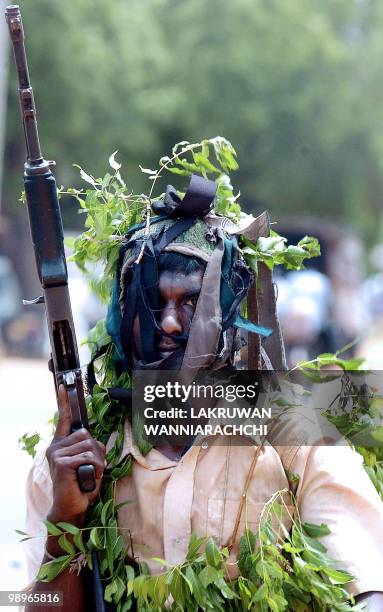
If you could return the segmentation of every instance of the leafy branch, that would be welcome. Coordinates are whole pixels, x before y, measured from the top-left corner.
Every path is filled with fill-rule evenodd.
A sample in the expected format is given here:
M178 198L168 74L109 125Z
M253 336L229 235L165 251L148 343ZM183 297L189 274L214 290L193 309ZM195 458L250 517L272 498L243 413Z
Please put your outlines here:
M228 568L231 564L228 547L219 548L211 537L198 537L192 532L184 561L160 574L150 575L146 564L135 565L127 559L125 542L115 523L110 524L115 509L112 499L105 504L101 516L101 525L81 529L66 523L52 524L46 521L48 533L59 538L64 555L43 565L38 579L49 582L66 568L79 569L86 564L91 565L91 550L98 550L101 555L101 572L108 572L105 600L116 604L118 612L125 612L136 602L137 608L147 612L168 610L181 611L217 610L298 611L304 612L312 609L342 611L360 610L343 585L354 579L351 575L336 568L335 563L327 556L325 548L317 539L331 533L325 525L301 524L299 517L293 516L284 499L287 492L283 490L275 493L263 509L257 536L247 528L239 543L239 550L236 564L241 574L236 578L228 579ZM164 559L152 558L163 567L169 566ZM290 533L285 526L290 522L293 526ZM83 536L88 531L87 541Z
M217 180L217 191L214 210L216 214L228 217L235 223L253 219L241 210L239 201L240 193L235 195L229 173L238 169L235 150L229 141L222 137L218 136L197 143L181 142L174 146L170 155L160 157L157 169L151 169L140 166L140 170L147 176L151 184L148 193L136 194L129 190L120 173L121 165L116 159L116 151L109 158L109 165L113 172L107 172L105 176L97 179L78 166L81 178L91 187L85 190L70 188L66 190L60 188L60 195L68 194L74 197L80 206L80 213L85 214L85 231L69 244L73 249L73 255L69 258L77 263L79 268L90 276L92 267L103 264L103 272L100 279L91 279L91 288L104 303L108 302L115 271L119 249L128 230L137 224L144 224L144 235L148 233L153 216L151 207L153 202L163 197L163 193L155 192L159 181L166 173L187 177L194 173ZM257 271L257 262L262 261L271 269L276 265L285 265L287 269L300 269L305 259L318 256L321 252L316 239L306 236L296 245L287 246L286 239L271 231L269 237L259 239L256 244L243 237L243 253L252 270ZM143 257L143 245L136 261Z
M282 265L288 270L300 270L303 266L304 259L308 259L320 256L320 246L317 239L310 236L306 236L299 241L297 245L287 245L287 240L271 229L269 237L260 237L255 244L243 236L242 241L245 246L242 248L242 252L249 266L257 273L258 263L263 262L271 271L277 265Z

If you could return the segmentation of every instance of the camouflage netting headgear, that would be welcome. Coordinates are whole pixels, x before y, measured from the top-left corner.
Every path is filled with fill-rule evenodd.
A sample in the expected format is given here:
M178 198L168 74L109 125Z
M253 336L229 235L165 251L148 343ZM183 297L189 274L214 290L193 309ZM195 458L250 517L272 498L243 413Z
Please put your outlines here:
M182 369L193 368L219 367L233 355L235 328L242 328L266 336L272 331L254 324L240 316L239 309L240 304L247 294L253 276L240 254L238 247L238 227L227 218L215 215L212 211L217 186L215 182L193 175L185 195L182 201L172 186L168 187L163 201L153 203L154 214L148 227L143 224L131 228L120 251L116 280L107 316L107 329L121 356L120 369L132 370L132 330L135 317L139 317L142 349L144 358L141 367L169 367L157 353L155 340L160 328L156 314L159 310L158 273L158 259L162 253L175 252L191 257L197 257L206 264L201 290L191 324L182 363Z

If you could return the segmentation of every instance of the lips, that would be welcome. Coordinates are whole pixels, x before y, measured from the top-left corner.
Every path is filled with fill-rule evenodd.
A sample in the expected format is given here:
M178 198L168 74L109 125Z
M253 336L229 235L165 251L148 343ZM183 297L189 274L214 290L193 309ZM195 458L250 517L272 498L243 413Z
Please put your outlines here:
M181 348L181 346L180 344L176 344L172 342L161 342L158 347L158 350L161 352L170 352Z

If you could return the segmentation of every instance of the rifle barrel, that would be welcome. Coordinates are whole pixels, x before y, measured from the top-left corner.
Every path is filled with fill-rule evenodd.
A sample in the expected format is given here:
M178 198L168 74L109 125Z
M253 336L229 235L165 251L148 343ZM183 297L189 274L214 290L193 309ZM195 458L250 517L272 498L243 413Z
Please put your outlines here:
M13 47L19 82L19 99L27 151L28 166L37 166L43 164L43 159L40 146L36 116L36 110L33 92L30 82L24 39L25 40L23 24L19 6L14 5L6 7L5 14Z

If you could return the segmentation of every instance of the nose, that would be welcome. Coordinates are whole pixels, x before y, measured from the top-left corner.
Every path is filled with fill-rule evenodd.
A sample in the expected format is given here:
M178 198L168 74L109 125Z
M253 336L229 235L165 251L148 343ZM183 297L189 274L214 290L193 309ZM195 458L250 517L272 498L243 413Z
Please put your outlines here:
M177 310L174 306L166 306L163 311L160 322L160 326L162 331L167 334L182 334L183 330L182 323Z

